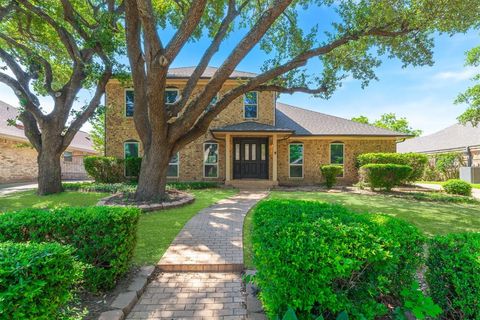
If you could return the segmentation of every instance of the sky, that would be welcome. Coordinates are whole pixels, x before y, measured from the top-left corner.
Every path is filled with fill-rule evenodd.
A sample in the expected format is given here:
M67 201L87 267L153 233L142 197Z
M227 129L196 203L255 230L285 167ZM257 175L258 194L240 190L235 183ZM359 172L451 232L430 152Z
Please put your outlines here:
M394 113L399 117L406 117L414 129L421 129L425 135L433 133L455 123L457 118L466 107L453 103L457 95L474 83L470 80L479 70L464 65L466 51L478 45L479 32L471 31L465 34L447 35L435 35L434 62L433 66L403 68L398 60L383 59L382 65L375 70L379 81L372 81L367 88L362 89L358 81L348 77L330 99L325 100L305 94L281 95L278 101L312 110L342 117L349 119L356 116L363 115L373 120L385 113ZM209 44L208 39L202 38L200 41L188 44L173 63L172 67L194 66L198 61L201 53ZM320 21L326 28L335 17L329 12L311 10L300 14L299 19L302 26L308 27ZM238 66L238 70L253 72L259 72L266 55L256 47ZM244 32L236 32L228 38L209 64L218 67ZM4 85L0 84L0 100L18 107L18 101L12 91ZM82 90L76 105L84 103L91 94ZM162 38L169 38L173 33L172 29L158 30ZM41 102L47 111L52 107L49 98L42 98ZM87 131L91 128L87 123L82 129ZM121 61L128 62L124 56Z

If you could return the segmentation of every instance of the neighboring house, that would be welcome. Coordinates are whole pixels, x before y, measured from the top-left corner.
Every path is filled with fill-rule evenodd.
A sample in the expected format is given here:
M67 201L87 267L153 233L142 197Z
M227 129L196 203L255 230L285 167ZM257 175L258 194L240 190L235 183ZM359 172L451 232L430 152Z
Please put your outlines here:
M250 185L266 186L279 184L286 185L316 184L323 181L320 172L320 165L336 163L344 166L344 175L339 179L344 183L350 183L357 180L356 157L360 154L368 152L395 152L397 140L407 135L276 102L277 93L273 92L250 92L231 103L211 124L208 132L202 137L188 145L172 158L168 174L172 180L189 181L203 180L224 182L231 185ZM134 98L132 88L125 87L117 80L111 79L106 87L106 155L120 158L142 155L142 147L135 129L133 118ZM166 94L167 103L175 101L195 67L171 69L168 74ZM256 76L252 73L235 71L219 93L220 96L236 85L238 80ZM217 69L210 66L204 73L199 85L204 85Z
M455 124L444 129L432 134L407 140L397 145L398 152L406 153L407 152L415 152L429 154L438 154L450 152L456 152L464 155L465 163L468 166L480 166L480 128L469 125Z
M36 151L25 136L23 126L19 122L13 126L8 124L9 120L15 119L18 115L18 109L1 101L0 102L0 183L4 183L28 181L36 180L38 171L37 162L37 153ZM61 162L63 179L84 179L88 178L83 165L83 157L86 155L93 155L97 153L93 149L89 134L79 131L70 145L64 153Z

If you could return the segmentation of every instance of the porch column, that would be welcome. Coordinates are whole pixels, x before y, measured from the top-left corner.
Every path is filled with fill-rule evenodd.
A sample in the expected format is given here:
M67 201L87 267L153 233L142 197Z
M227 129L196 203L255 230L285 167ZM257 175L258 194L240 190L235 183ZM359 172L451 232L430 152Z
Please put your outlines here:
M273 182L277 182L277 135L275 134L273 134L272 138L273 142L272 140L273 147L272 145L273 152L272 167L272 180Z
M226 172L225 173L225 181L228 182L231 180L231 138L230 134L227 133L225 137L226 144L225 142L226 148L226 155L225 160L226 158L225 168Z

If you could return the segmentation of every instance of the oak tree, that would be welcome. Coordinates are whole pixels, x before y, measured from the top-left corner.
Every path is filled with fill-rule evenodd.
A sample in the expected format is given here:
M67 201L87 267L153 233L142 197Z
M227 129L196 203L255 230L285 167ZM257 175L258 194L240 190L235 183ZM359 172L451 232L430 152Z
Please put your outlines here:
M479 19L479 1L419 0L258 0L254 1L244 0L126 0L126 26L127 48L135 97L134 122L144 149L144 153L136 196L136 200L150 200L165 196L166 176L169 160L173 154L205 133L211 121L234 100L249 91L274 91L280 93L304 92L328 99L348 74L366 84L376 77L374 72L384 58L398 58L406 65L428 65L432 63L432 32L437 31L465 31ZM211 40L206 50L195 49L199 54L199 61L176 103L166 104L164 100L168 70L187 42L193 41L203 35ZM261 73L247 80L243 79L217 99L213 107L208 106L236 68L256 46L266 53ZM216 71L204 86L198 87L199 80L214 55L233 31L236 36L229 39L230 50ZM336 17L328 24L328 17L319 14L313 27L307 29L299 19L299 12L318 9ZM167 28L174 29L174 35L167 39L160 31ZM320 61L322 68L310 68L308 63L314 59Z
M405 117L397 118L396 113L386 113L382 114L380 118L372 122L366 116L362 116L354 117L350 120L357 122L391 130L394 131L408 134L416 137L422 135L422 130L418 129L413 129L410 125L408 121Z
M115 57L124 46L124 29L118 22L124 10L123 4L115 0L61 0L57 1L43 0L0 0L0 81L10 87L18 97L21 107L19 119L23 123L26 136L38 153L38 193L43 195L62 191L60 157L80 128L94 112L104 92L105 86L117 66ZM91 96L79 110L73 108L81 89L91 89ZM45 96L52 101L53 108L50 112L40 102L39 98Z

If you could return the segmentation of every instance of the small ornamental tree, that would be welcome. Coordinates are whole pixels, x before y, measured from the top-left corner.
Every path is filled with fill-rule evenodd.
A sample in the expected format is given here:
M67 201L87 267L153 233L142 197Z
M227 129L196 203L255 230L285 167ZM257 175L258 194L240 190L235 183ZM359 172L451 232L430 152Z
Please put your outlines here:
M392 0L369 1L293 0L217 0L213 1L201 0L184 1L164 0L126 0L126 23L127 49L131 68L135 99L134 122L143 146L144 152L136 196L137 200L149 200L165 196L166 178L169 160L178 150L205 134L212 120L233 101L249 91L269 91L284 93L304 92L328 99L348 74L360 80L363 86L376 77L374 72L382 56L397 57L405 65L431 65L432 38L428 35L435 31L465 31L478 20L477 0L455 2L430 0L414 1ZM210 39L206 49L197 49L199 61L176 103L166 105L164 100L168 70L186 44L203 36ZM238 82L216 100L212 108L208 106L241 62L256 47L267 53L260 73L252 78ZM196 87L206 68L227 37L235 31L236 39L229 39L229 53L218 62L220 66L203 87ZM303 27L298 18L301 10L318 10L335 12L336 19L329 26L322 18L310 29ZM168 26L173 29L173 35L169 40L158 32ZM307 68L311 60L320 60L321 68Z
M117 67L115 56L123 45L123 27L117 22L124 10L122 1L110 0L75 1L71 0L48 1L44 0L18 0L14 1L0 0L0 82L11 88L18 97L21 107L19 119L24 125L25 135L38 153L38 193L42 195L62 191L60 158L62 153L69 145L77 132L94 112L104 92L106 84ZM92 98L79 110L72 110L80 89L91 89L93 93ZM49 97L53 105L53 110L47 113L39 98L43 96Z

